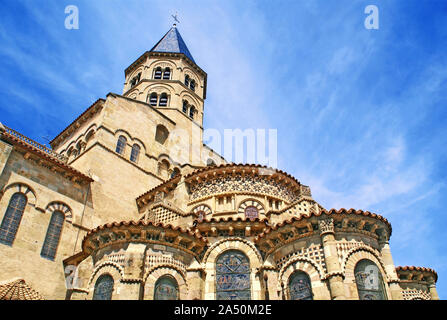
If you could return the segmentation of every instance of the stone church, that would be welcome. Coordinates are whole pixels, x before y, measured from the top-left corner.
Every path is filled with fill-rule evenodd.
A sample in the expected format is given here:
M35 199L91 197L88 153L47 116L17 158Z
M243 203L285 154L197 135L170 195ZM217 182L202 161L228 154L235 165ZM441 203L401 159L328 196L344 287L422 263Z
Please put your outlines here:
M2 124L0 134L0 299L182 299L324 300L335 299L360 300L439 299L436 290L437 273L432 269L412 266L395 267L389 245L392 227L385 217L371 212L352 209L326 209L313 199L310 188L283 171L254 164L231 164L203 143L204 102L207 94L207 73L197 64L175 25L150 50L144 53L125 70L123 94L111 93L92 104L50 142L49 148Z

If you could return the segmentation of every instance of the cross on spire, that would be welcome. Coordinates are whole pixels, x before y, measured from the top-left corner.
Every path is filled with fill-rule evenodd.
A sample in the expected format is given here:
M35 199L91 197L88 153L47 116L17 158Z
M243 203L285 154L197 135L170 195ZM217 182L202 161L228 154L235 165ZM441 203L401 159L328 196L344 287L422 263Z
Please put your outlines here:
M181 23L180 22L178 19L178 14L176 11L175 15L171 15L171 16L174 20L173 26L176 26L177 23Z

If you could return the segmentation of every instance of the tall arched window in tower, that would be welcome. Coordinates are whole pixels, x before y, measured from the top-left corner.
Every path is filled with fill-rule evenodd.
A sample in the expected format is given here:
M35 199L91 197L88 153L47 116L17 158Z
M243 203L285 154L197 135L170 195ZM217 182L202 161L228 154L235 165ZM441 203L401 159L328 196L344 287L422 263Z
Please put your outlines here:
M158 98L156 93L152 93L150 96L149 100L149 104L152 106L157 106L157 104Z
M27 203L27 197L22 193L17 193L13 194L11 198L0 227L0 242L8 245L12 246L19 226L22 218L25 207Z
M195 91L195 81L193 80L191 80L190 85L190 89L193 91Z
M165 80L169 80L170 78L171 72L169 67L168 67L166 68L165 69L163 75L163 79Z
M216 261L216 300L248 300L251 298L250 285L250 266L249 261L246 255L240 251L234 250L228 250L221 254Z
M120 136L118 139L116 148L116 152L120 154L123 154L127 143L127 139L124 136Z
M195 110L196 109L192 106L191 105L189 112L189 116L192 120L194 118Z
M186 114L188 110L188 102L185 100L184 99L182 107L182 111Z
M135 144L132 147L130 158L131 161L133 162L137 162L140 151L140 149L139 145Z
M167 106L168 98L167 94L166 93L162 93L160 97L159 106L163 107Z
M177 300L179 299L179 295L178 284L176 280L173 277L169 276L162 276L156 281L154 289L154 300Z
M383 279L381 273L379 269L375 263L367 259L363 259L356 264L355 271L355 278L357 286L360 301L361 300L386 300Z
M312 300L313 298L310 279L308 275L301 271L296 271L290 276L288 290L289 288L289 296L290 300Z
M63 225L65 219L65 215L60 211L54 211L51 217L47 232L41 252L41 256L50 260L54 260L59 242Z
M95 287L93 296L93 300L111 300L113 291L114 281L112 277L108 274L102 274L97 280L95 284Z
M189 75L187 75L186 74L184 83L186 87L189 87L190 79Z
M162 71L161 67L159 67L155 69L154 75L154 79L161 79L162 77Z

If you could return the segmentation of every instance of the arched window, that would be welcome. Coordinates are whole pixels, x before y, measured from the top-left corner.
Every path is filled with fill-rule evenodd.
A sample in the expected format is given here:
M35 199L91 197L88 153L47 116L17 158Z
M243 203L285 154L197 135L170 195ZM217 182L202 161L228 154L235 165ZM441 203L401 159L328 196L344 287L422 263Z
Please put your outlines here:
M167 106L168 97L166 93L162 93L160 97L159 107L160 106Z
M60 211L54 211L51 217L47 232L41 252L41 256L50 260L54 260L59 242L63 225L65 219L65 215Z
M157 106L157 104L158 98L156 93L152 93L150 96L149 103L152 106Z
M355 278L357 286L360 301L361 300L386 300L384 286L382 277L381 273L379 269L375 263L367 259L363 259L356 264L355 271Z
M187 74L185 77L185 82L184 82L186 87L189 87L190 78Z
M190 89L193 91L195 91L195 81L193 80L191 80L190 85Z
M25 207L27 203L27 197L22 193L15 193L11 198L0 227L0 242L11 246L12 245L22 218Z
M133 78L132 79L130 83L131 84L131 88L135 86L136 84L140 82L141 74L142 73L138 73L138 75Z
M214 160L210 159L207 159L207 166L216 166L216 162L215 164Z
M174 168L174 169L171 174L171 178L172 178L180 174L180 170L178 168Z
M156 69L154 73L154 79L161 79L162 75L162 71L161 67L160 67L156 68Z
M240 251L234 250L228 250L219 256L216 262L216 300L248 300L251 298L250 285L250 266L249 261L245 254Z
M183 102L182 111L186 114L188 110L188 103L185 99Z
M178 286L177 282L173 277L169 276L161 276L156 282L154 292L154 300L178 300L179 294Z
M170 68L168 67L166 68L165 69L163 74L163 78L164 80L168 80L170 79L171 71L170 73Z
M96 282L93 296L93 300L111 300L113 291L114 281L112 277L108 274L104 274L99 277Z
M312 300L313 298L310 279L308 275L301 271L296 271L290 276L289 281L289 294L290 300Z
M136 162L137 162L140 151L140 149L139 145L135 144L132 147L130 158L131 161Z
M192 106L191 105L189 112L189 116L192 120L194 118L195 108Z
M118 139L116 148L116 152L120 154L123 154L127 143L127 139L124 136L120 136Z
M162 125L157 125L156 129L156 133L155 140L161 144L164 144L168 137L169 133L168 129Z

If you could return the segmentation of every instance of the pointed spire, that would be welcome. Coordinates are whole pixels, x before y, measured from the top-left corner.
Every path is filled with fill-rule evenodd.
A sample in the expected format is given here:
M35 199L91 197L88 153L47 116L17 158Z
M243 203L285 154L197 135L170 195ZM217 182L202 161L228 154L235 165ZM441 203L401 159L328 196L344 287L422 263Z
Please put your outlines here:
M149 52L156 52L177 53L182 53L195 63L195 61L192 56L188 49L179 32L175 24L163 37Z

